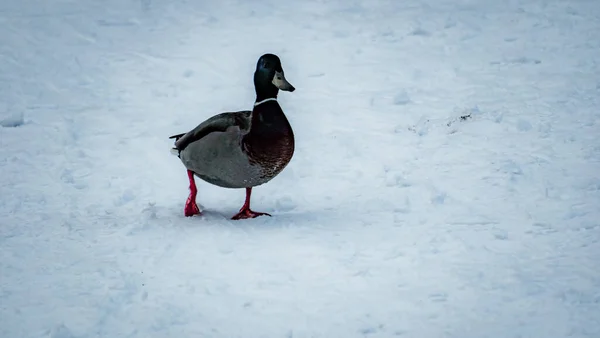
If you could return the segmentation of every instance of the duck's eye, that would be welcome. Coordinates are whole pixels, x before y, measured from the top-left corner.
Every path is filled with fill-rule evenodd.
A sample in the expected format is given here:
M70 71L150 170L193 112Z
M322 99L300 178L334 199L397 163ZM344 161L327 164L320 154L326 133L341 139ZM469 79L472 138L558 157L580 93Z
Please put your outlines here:
M279 80L282 80L281 76L277 76L278 81Z

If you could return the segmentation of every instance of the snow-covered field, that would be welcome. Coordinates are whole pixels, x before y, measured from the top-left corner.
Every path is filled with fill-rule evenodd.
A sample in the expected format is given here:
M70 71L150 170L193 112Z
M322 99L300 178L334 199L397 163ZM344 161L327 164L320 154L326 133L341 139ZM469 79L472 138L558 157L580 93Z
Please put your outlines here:
M600 337L600 5L599 1L519 0L355 0L261 1L121 0L5 0L0 3L0 330L1 338L168 337L553 337ZM188 130L218 112L251 108L254 98L252 76L257 58L266 52L279 54L288 79L298 90L281 93L279 99L296 133L296 156L280 176L253 191L253 209L274 215L237 222L229 219L243 204L244 191L218 188L199 181L198 202L206 209L203 217L184 218L182 209L189 190L185 168L168 150L173 145L168 136Z

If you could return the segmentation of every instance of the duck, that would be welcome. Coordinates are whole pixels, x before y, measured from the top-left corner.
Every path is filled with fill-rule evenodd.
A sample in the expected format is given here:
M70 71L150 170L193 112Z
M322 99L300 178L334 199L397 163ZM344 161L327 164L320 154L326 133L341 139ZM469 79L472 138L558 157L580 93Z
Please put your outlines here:
M190 192L184 207L184 216L189 217L203 214L196 203L197 191L195 177L216 186L234 189L246 189L245 201L239 212L230 218L234 220L253 218L260 216L272 216L268 213L253 211L250 207L252 189L268 182L278 175L289 163L293 157L295 146L294 132L277 99L279 91L295 92L295 88L285 77L280 58L274 54L269 53L259 56L253 78L256 96L252 110L233 111L220 113L207 119L188 132L169 136L175 141L170 153L178 156L187 171Z

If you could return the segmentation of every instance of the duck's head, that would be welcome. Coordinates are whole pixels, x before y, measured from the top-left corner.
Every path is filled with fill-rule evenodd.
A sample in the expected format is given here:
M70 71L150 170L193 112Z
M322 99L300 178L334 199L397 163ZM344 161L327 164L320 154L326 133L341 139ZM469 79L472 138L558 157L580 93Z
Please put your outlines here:
M279 57L273 54L264 54L259 58L254 76L254 82L257 95L257 99L275 98L280 90L292 92L296 89L285 78L281 63Z

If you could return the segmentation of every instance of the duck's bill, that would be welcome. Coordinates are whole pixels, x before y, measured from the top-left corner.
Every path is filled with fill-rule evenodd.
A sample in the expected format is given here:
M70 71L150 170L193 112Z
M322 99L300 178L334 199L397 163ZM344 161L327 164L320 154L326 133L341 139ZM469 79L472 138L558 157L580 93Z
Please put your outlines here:
M278 72L276 71L272 82L275 86L281 90L286 91L292 92L296 89L285 79L283 72Z

